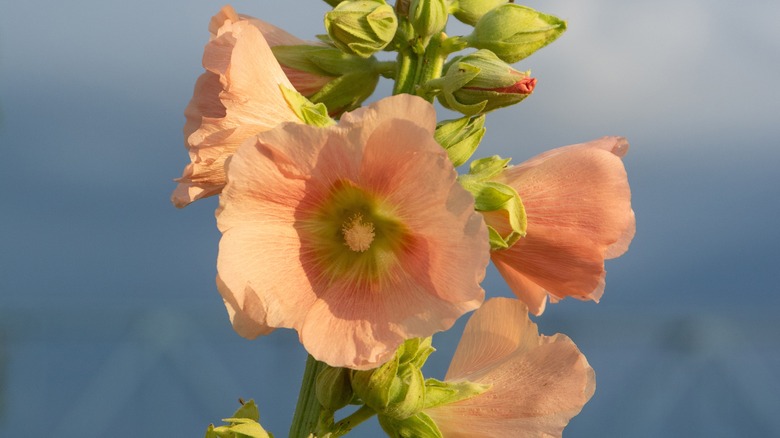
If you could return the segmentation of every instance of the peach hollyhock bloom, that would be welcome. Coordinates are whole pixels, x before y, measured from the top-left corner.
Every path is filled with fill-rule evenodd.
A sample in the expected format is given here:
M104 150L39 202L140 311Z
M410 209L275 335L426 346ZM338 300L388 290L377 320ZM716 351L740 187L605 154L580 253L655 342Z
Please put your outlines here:
M305 41L271 24L250 16L238 13L229 5L225 5L219 13L212 18L209 29L214 33L220 28L225 21L237 22L240 20L244 20L259 29L270 47L283 46L308 45L325 47L324 43ZM319 75L300 70L281 64L282 70L298 92L307 97L312 96L333 80L336 76Z
M495 298L487 301L469 319L445 379L450 382L463 380L492 386L487 391L471 398L424 410L436 423L445 438L540 437L560 437L564 428L592 396L595 389L595 374L584 356L567 336L559 334L550 337L539 335L536 325L529 320L526 306L518 300L507 298Z
M491 258L498 270L518 297L527 304L531 312L539 316L544 310L548 294L552 303L569 296L584 300L599 301L605 286L604 260L622 255L627 250L635 231L635 220L626 172L621 159L628 150L628 143L623 137L605 137L591 142L558 148L539 155L517 166L510 167L496 180L512 186L519 193L527 213L527 235L509 249L492 251ZM485 213L486 222L501 232L509 232L506 217L498 213Z
M278 327L295 328L308 353L332 366L367 370L387 361L404 339L426 336L450 327L459 316L478 307L485 296L480 284L489 258L488 231L480 215L475 213L473 197L456 182L456 173L446 154L433 137L436 121L433 106L417 96L397 95L344 115L338 125L322 128L290 123L260 134L242 145L228 163L228 179L216 214L221 236L217 266L217 284L237 333L250 339Z
M210 27L211 39L204 49L203 64L206 71L196 82L193 97L185 110L186 122L184 129L185 143L189 151L191 162L184 170L178 186L172 194L172 203L181 208L198 199L218 194L225 183L224 162L237 148L241 142L256 134L270 129L283 122L299 120L289 107L280 90L280 86L292 89L292 85L275 59L268 44L259 30L247 21L226 18L223 10L213 18Z

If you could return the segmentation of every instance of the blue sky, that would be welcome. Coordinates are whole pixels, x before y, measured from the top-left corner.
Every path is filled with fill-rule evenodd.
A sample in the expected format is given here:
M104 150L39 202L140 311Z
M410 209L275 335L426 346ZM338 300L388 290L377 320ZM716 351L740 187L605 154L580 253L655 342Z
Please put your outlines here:
M0 310L0 431L4 434L56 432L61 436L92 436L121 425L115 436L136 436L127 427L200 433L205 425L231 413L237 396L264 400L274 432L284 435L304 362L293 333L280 332L250 344L231 331L213 282L219 233L214 226L212 199L176 211L167 200L187 159L182 137L183 112L198 74L209 19L223 4L209 1L129 2L28 0L4 3L0 18L0 178ZM767 0L738 3L705 0L638 2L568 0L525 4L569 20L569 31L558 41L516 65L539 79L535 94L518 106L489 115L488 134L478 154L511 156L517 162L550 148L609 135L626 135L632 146L626 160L639 230L628 255L608 263L607 289L601 304L573 302L554 305L538 321L543 332L564 331L578 343L596 369L599 382L596 395L570 427L568 436L591 436L601 430L632 436L684 436L710 431L745 430L740 421L750 420L746 437L769 435L780 430L766 406L780 407L778 334L780 235L776 225L780 210L780 88L775 77L780 68L780 4ZM324 1L278 2L256 0L232 2L239 12L258 16L308 40L320 32ZM442 335L440 352L431 359L434 372L443 372L458 333ZM510 294L492 270L485 285L489 295ZM39 420L34 414L43 400L54 411ZM636 421L607 421L620 412Z

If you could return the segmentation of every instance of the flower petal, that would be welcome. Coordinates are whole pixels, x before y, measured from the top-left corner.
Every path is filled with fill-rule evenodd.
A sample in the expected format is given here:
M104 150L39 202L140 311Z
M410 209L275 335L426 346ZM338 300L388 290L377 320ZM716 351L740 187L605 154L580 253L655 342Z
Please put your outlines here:
M528 319L525 306L515 299L496 298L487 301L472 317L468 323L447 378L451 382L453 373L470 382L493 385L487 392L462 401L426 410L427 414L435 420L444 437L526 437L561 436L563 429L591 397L595 389L595 374L585 358L569 338L561 334L550 337L538 336L535 325Z

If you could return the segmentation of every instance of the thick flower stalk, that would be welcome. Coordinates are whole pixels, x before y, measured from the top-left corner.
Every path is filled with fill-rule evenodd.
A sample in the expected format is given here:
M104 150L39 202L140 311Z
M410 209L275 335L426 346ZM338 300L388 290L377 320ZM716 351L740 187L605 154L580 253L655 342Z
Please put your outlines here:
M539 155L517 166L510 167L494 179L512 187L519 193L525 210L527 222L526 236L507 249L496 250L491 253L492 261L517 296L527 304L532 313L539 315L544 311L548 296L553 303L568 296L579 299L598 301L604 290L606 273L603 260L620 256L627 250L635 231L635 220L626 172L621 159L628 150L628 144L623 137L605 137L591 142L558 148ZM495 213L484 213L487 224L502 232L509 231L506 216Z
M226 17L224 9L213 18L210 28L211 38L204 51L203 66L207 71L197 79L192 99L185 110L186 122L184 129L185 145L189 151L191 163L186 166L171 199L176 207L183 207L196 200L220 193L225 183L225 162L244 140L260 132L266 131L283 122L299 120L284 98L280 86L292 89L292 85L275 59L267 42L258 28L245 20L234 21Z
M540 336L536 326L529 318L526 306L517 300L505 298L495 298L486 301L469 320L445 378L445 382L467 381L491 386L487 391L464 400L427 409L424 413L434 420L444 438L478 438L511 437L524 438L559 437L571 418L578 414L595 391L595 374L584 356L566 335Z
M309 354L332 366L367 369L387 361L405 339L427 336L450 327L459 316L480 306L485 292L480 288L489 254L486 225L474 209L474 198L456 183L456 173L445 152L434 140L435 114L432 105L417 97L400 94L344 115L337 126L318 128L300 124L287 124L262 133L244 143L227 163L227 181L217 213L217 225L222 233L217 264L218 285L237 333L252 339L277 327L295 328Z

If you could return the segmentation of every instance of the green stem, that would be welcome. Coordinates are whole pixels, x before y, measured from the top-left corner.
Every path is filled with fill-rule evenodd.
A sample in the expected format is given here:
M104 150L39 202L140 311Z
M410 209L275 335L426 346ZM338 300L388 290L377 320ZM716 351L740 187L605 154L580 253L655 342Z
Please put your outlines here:
M374 71L383 77L389 79L395 79L397 75L397 69L398 63L395 61L379 61L374 64Z
M332 437L336 438L345 435L358 425L376 414L374 410L364 404L355 412L336 423L332 430Z
M398 56L398 69L393 94L395 95L403 93L414 94L415 82L415 75L418 69L419 58L409 46L400 50Z
M310 355L308 355L298 400L289 435L292 438L307 438L311 433L315 432L319 421L322 408L316 396L316 378L323 364L315 359Z
M416 93L429 101L433 101L433 96L425 92L420 86L430 81L441 77L446 54L442 48L442 44L446 37L443 32L431 39L425 51L421 65L421 70L415 82L416 88Z

